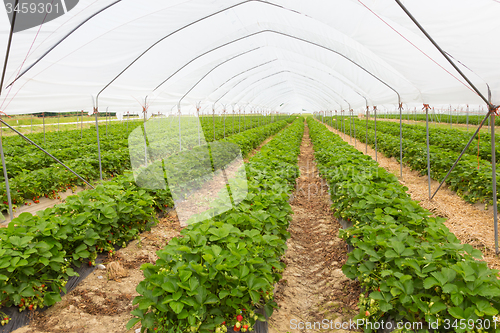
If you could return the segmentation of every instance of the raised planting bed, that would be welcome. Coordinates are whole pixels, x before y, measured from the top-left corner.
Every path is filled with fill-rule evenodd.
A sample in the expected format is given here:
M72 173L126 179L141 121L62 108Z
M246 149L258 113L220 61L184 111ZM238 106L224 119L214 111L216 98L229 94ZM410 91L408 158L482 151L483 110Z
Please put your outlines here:
M132 313L135 317L128 324L129 329L140 322L142 332L224 332L230 329L243 332L252 329L257 321L265 321L264 311L270 317L276 304L273 300L273 287L280 278L285 266L280 260L286 248L287 230L292 211L288 201L298 174L297 160L304 128L303 119L299 118L290 126L278 134L255 155L246 166L248 181L248 195L241 203L230 210L211 219L190 225L181 232L182 237L172 239L165 248L157 252L158 258L155 265L143 264L145 280L138 284L137 291L141 294L133 302L139 306Z
M490 321L490 331L500 331L500 327L492 330L500 304L500 284L497 271L489 269L484 261L480 261L483 253L469 245L464 245L445 227L443 218L432 217L430 212L422 208L404 191L408 189L401 185L395 176L378 167L377 163L346 143L338 136L328 131L326 127L310 117L308 122L317 160L322 175L329 182L334 214L338 217L353 223L353 227L343 230L340 236L354 248L342 270L351 279L357 278L366 291L359 301L360 314L356 318L377 322L386 321L390 318L397 322L404 321L422 324L424 333L430 323L437 323L438 331L481 332L480 324Z
M84 265L93 266L99 253L114 253L116 246L123 246L131 240L139 237L139 233L149 229L155 219L156 212L173 206L173 202L169 189L143 189L138 187L131 172L126 173L100 185L94 190L81 191L78 195L67 197L66 202L39 212L35 216L25 212L10 222L7 228L0 228L0 251L2 255L0 261L0 311L5 308L14 307L22 311L50 306L61 299L60 292L65 292L65 286L69 278L76 275L74 268ZM285 127L287 122L281 121L250 130L245 134L226 139L246 149Z

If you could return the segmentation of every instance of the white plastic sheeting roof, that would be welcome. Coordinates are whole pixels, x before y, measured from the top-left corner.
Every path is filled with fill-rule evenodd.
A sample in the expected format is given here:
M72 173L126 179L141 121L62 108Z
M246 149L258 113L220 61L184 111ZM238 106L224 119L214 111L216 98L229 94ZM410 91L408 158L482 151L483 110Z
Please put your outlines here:
M55 111L91 110L98 95L99 110L108 109L123 112L142 109L147 98L148 111L154 113L176 111L178 102L182 112L193 113L198 102L206 109L227 107L227 112L246 106L285 112L363 108L367 105L397 104L399 99L407 105L484 104L480 98L420 31L394 0L278 0L274 1L252 0L243 1L227 0L80 0L76 6L65 14L40 26L14 33L4 86L0 100L0 109L8 114ZM493 104L500 104L500 2L496 0L403 1L405 6L486 97L490 86ZM9 20L5 11L0 17L0 54L5 54L10 28Z

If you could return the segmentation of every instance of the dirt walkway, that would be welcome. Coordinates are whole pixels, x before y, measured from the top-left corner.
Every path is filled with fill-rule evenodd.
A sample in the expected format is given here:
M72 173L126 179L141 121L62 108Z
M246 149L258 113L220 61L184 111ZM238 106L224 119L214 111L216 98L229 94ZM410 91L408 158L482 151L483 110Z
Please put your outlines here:
M484 258L490 268L495 269L500 269L500 259L495 255L493 217L491 213L467 202L462 199L444 184L431 202L428 197L428 183L427 176L423 176L403 164L403 179L399 179L400 183L409 188L408 192L413 200L419 201L421 206L434 213L435 215L447 218L445 224L449 229L463 243L467 243L483 252ZM379 151L377 155L379 165L399 178L400 172L400 163L394 158L388 158ZM357 141L356 147L360 152L365 153L365 143ZM437 181L431 180L431 191L435 191L439 184ZM375 159L375 150L368 146L368 155ZM327 126L333 132L339 134L342 139L345 135L334 128ZM354 139L350 142L350 137L346 134L345 141L354 146Z
M280 308L276 310L270 320L269 327L270 333L303 332L343 332L335 329L335 323L348 322L357 312L357 304L360 292L358 283L350 280L343 274L341 267L345 262L347 255L346 245L344 241L338 238L339 224L330 211L330 202L326 184L319 176L314 162L312 144L310 140L308 127L306 126L299 157L299 164L301 176L297 181L295 194L291 203L294 214L289 230L291 237L287 242L288 248L285 258L287 266L283 275L283 279L278 283L275 293L275 298ZM319 326L323 321L327 322L326 326Z

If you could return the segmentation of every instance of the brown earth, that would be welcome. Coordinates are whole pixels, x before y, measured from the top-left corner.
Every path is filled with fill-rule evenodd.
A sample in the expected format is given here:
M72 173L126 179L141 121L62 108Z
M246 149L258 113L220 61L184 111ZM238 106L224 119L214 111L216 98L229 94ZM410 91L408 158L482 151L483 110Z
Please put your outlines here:
M343 332L343 330L334 330L335 323L347 322L358 313L357 304L360 292L359 283L348 279L343 273L341 269L347 258L347 250L346 243L338 237L340 225L333 215L330 209L330 200L325 181L319 176L314 160L312 145L310 140L308 127L306 127L299 157L299 164L301 176L297 180L296 189L291 203L294 214L289 229L291 237L287 242L288 248L285 257L286 267L282 279L275 290L275 299L279 307L273 314L269 321L269 332L274 333L284 333L292 331L307 332ZM324 319L328 324L320 329L319 323L323 323ZM304 325L304 329L298 329L301 321ZM311 326L309 330L307 322Z

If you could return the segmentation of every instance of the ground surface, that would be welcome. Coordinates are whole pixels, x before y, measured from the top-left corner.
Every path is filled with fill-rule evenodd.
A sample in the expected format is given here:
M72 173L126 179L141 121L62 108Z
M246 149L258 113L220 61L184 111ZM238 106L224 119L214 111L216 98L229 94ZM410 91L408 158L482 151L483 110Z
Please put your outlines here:
M314 162L312 144L306 127L299 157L299 164L301 176L297 180L296 189L291 203L294 214L289 229L291 236L287 243L288 247L285 258L287 266L283 275L283 279L278 283L275 293L275 298L280 308L276 310L270 319L269 326L270 333L303 332L342 332L342 330L322 329L307 329L307 322L311 323L327 321L330 327L336 327L329 322L337 323L348 322L357 312L357 304L360 291L358 283L350 280L344 275L341 269L347 257L346 243L338 237L340 225L333 216L330 209L330 202L326 184L320 176ZM304 323L305 329L299 329L299 322Z

